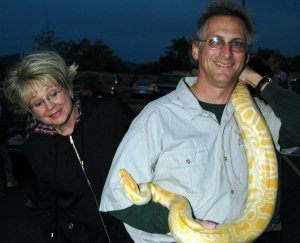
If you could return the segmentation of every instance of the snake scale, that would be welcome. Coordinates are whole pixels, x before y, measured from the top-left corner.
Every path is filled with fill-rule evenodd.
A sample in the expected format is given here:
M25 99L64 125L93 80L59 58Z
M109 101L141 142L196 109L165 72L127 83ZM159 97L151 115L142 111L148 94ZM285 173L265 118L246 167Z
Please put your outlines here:
M169 215L168 220L170 232L177 242L219 242L223 243L228 242L250 242L255 240L265 229L271 220L274 210L277 192L278 176L276 156L271 136L265 121L253 100L248 90L244 84L238 82L231 97L231 100L235 108L234 114L244 143L245 151L248 162L248 192L246 205L240 216L228 224L221 225L213 229L205 229L192 218L192 210L187 199L185 197L169 192L150 182L137 185L135 181L125 169L120 169L118 172L122 187L126 194L133 203L137 205L144 205L152 199L154 202L159 203L169 209Z

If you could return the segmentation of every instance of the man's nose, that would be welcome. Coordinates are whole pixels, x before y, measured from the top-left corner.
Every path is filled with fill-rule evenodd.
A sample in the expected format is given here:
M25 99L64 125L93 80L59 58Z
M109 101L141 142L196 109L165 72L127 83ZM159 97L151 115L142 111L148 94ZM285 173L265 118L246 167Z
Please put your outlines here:
M226 57L229 57L233 54L232 47L230 43L226 42L221 50L222 54Z

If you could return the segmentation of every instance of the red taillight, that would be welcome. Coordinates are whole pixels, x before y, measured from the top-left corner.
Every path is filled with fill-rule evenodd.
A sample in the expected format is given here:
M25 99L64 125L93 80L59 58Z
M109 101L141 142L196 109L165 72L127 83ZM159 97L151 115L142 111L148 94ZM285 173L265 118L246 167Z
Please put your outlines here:
M132 86L132 88L136 88L138 86L137 83L133 83Z
M152 89L156 88L155 87L155 83L154 85L153 83L148 86Z

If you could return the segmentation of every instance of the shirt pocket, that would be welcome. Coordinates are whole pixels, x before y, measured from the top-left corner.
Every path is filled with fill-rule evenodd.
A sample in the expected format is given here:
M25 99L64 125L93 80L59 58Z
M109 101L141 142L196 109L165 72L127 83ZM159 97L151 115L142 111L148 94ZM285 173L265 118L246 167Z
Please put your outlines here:
M175 151L170 151L166 157L167 166L168 170L168 175L173 182L176 182L177 186L179 186L185 191L189 194L190 193L194 193L195 189L199 188L199 178L207 177L209 165L208 152L206 149L195 149L190 148L186 149L182 149Z
M192 167L205 166L208 162L208 153L206 149L193 149L189 148L191 149L181 149L177 151L170 151L166 157L169 162L168 164L168 168L170 169L183 168L188 167L188 168Z

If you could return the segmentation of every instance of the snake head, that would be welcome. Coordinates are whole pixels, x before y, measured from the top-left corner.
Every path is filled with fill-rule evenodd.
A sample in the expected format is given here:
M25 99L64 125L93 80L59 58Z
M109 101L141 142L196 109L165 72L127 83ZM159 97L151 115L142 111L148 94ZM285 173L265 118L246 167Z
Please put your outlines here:
M128 174L125 169L119 169L118 174L120 179L122 180L126 174Z
M135 181L128 172L124 169L119 169L118 173L123 190L127 196L134 204L139 205L143 205L147 203L151 200L151 192L148 183L143 183L139 187Z

